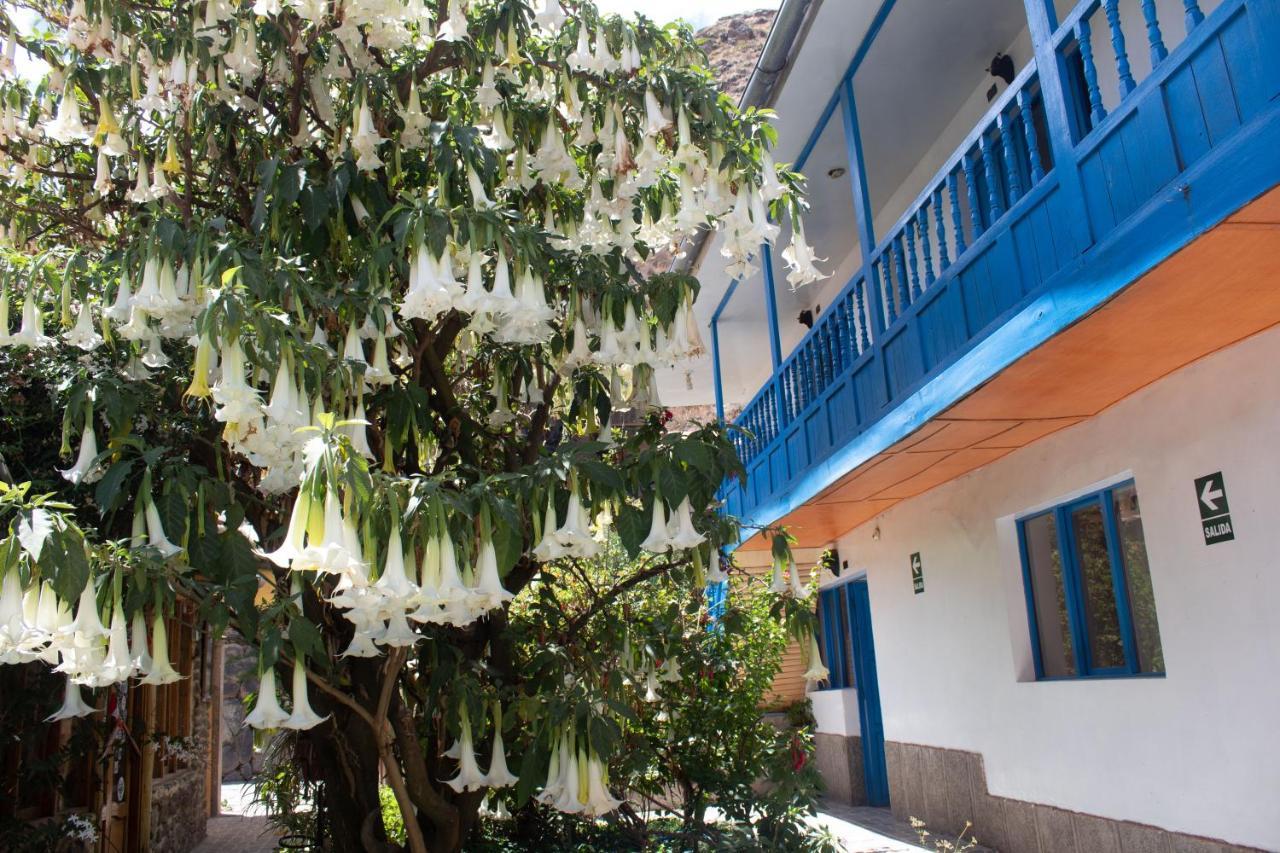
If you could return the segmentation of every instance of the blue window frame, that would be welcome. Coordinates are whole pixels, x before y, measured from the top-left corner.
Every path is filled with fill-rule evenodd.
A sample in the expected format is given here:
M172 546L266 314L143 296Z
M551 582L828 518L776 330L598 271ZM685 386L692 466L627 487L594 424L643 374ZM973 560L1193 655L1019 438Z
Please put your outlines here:
M1163 675L1165 670L1137 491L1131 480L1018 519L1018 534L1034 660L1037 679Z
M842 689L855 687L854 666L848 603L846 593L847 583L821 590L818 599L818 610L820 649L824 664L830 673L829 678L819 689Z

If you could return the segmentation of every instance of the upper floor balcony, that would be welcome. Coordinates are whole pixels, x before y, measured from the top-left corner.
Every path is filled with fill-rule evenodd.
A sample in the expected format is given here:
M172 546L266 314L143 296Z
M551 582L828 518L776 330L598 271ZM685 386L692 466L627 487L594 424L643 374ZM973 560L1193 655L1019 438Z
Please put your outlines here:
M735 439L749 478L724 485L728 510L750 525L788 523L804 545L821 545L896 502L981 465L1052 430L1077 422L1180 365L1280 321L1280 191L1265 195L1280 182L1280 3L1275 0L888 0L882 4L821 4L798 45L779 97L783 150L809 178L811 203L805 231L832 278L792 293L779 260L763 249L757 278L716 284L714 241L702 264L704 316L714 343L710 367L719 411L744 429ZM789 126L795 105L814 101L817 125ZM822 67L847 67L834 86L813 91Z

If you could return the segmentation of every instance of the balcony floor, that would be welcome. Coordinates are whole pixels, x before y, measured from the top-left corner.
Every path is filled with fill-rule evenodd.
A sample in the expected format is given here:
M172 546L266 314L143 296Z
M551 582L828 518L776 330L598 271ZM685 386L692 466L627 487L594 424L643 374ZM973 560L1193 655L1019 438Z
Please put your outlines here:
M775 523L787 525L803 547L820 547L896 504L970 472L1040 438L1094 416L1121 399L1203 357L1280 323L1280 187L1276 187L1235 213L1148 272L1108 302L1013 363L971 393L892 446L867 460ZM739 546L747 550L769 546L758 534Z

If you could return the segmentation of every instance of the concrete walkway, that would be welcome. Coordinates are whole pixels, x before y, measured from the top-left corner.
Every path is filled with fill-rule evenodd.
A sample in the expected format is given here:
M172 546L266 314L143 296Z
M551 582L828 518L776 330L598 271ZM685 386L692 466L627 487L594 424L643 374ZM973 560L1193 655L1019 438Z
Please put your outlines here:
M815 824L827 828L842 843L847 853L918 853L929 849L919 845L917 836L908 824L895 819L887 808L855 807L832 801L821 801L818 806L818 815L810 820Z
M259 806L255 806L252 801L252 786L247 783L223 783L221 791L222 814L208 821L206 839L195 849L194 853L269 853L277 849L278 833L273 829Z
M925 853L929 849L919 845L917 836L908 824L896 820L888 809L850 806L831 801L822 801L812 823L829 829L849 853ZM271 827L267 819L252 802L252 791L249 785L225 784L222 790L223 815L209 820L207 838L195 849L195 853L270 853L277 849L278 835Z

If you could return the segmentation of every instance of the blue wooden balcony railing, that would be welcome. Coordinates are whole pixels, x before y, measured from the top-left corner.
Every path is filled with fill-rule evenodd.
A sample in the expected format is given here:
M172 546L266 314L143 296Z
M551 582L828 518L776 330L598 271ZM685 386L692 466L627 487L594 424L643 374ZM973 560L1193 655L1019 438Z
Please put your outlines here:
M1182 0L1182 21L1161 21L1155 0L1084 0L1056 24L1049 4L1027 0L1035 55L892 227L863 257L864 264L734 421L746 431L733 438L749 476L746 483L725 483L727 510L754 523L771 523L793 500L781 500L807 472L867 430L1044 292L1081 281L1097 258L1133 257L1130 267L1150 266L1196 235L1199 220L1234 203L1237 207L1275 184L1280 161L1271 137L1280 137L1280 1L1224 0L1206 17L1197 0ZM1125 30L1142 21L1151 71L1136 80ZM1267 155L1245 162L1230 162L1229 148L1253 145ZM1157 196L1178 189L1190 208L1182 215ZM1192 188L1203 184L1204 210L1196 212Z

